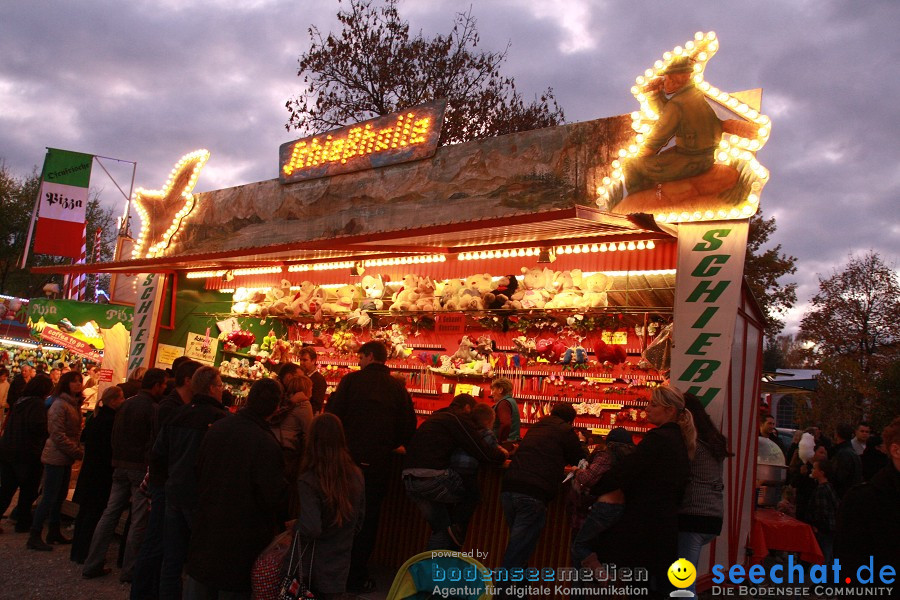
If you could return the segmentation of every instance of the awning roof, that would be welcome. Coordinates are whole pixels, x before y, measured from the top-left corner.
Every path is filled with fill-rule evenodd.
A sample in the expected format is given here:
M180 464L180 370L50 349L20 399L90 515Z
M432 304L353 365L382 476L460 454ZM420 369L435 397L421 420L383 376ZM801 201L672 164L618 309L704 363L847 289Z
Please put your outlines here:
M275 245L232 249L214 252L102 263L33 267L33 272L50 273L142 273L215 270L301 264L325 261L343 261L427 254L454 254L465 251L516 248L526 246L553 246L559 244L576 244L672 238L669 234L659 229L649 215L615 215L584 206L577 206L542 212L383 232L372 234L331 237Z

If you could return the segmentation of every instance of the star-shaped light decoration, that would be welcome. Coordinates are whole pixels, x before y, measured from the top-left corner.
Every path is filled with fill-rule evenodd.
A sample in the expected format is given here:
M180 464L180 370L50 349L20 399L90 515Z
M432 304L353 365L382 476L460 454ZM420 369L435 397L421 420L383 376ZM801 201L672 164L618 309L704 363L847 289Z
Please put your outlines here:
M140 188L134 192L133 200L142 222L140 232L132 253L132 258L150 258L163 256L177 237L185 220L195 205L196 201L192 193L200 171L211 155L207 150L201 149L185 155L175 166L162 190L147 190ZM153 243L144 251L145 245L149 242Z
M602 179L602 185L597 188L597 205L605 210L610 204L610 200L620 196L624 187L623 161L641 154L644 139L660 116L650 105L643 87L656 77L662 76L673 61L689 57L694 61L692 80L705 97L733 112L744 121L734 126L734 132L724 131L715 154L715 164L731 166L739 175L741 197L731 206L721 206L702 211L686 212L654 212L656 222L670 223L748 218L758 210L759 195L769 176L768 170L757 161L755 153L767 143L771 128L770 119L735 95L729 94L711 85L703 79L706 64L718 50L718 41L715 32L697 32L692 40L667 52L641 75L637 77L631 92L640 104L641 110L632 113L632 128L636 133L626 146L618 151L618 159L611 162L612 172Z

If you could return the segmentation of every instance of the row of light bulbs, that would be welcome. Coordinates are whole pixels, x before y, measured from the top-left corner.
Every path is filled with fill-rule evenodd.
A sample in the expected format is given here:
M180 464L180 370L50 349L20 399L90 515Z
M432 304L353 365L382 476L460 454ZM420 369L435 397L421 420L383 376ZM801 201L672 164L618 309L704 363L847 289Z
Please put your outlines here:
M651 250L655 248L654 240L639 240L637 241L601 243L559 246L554 249L557 254L580 254L610 252L632 250ZM539 256L541 248L527 248L463 252L458 255L458 260L472 260ZM445 263L447 259L445 255L422 255L380 259L365 260L361 263L366 267L376 267L415 264ZM293 265L288 266L288 272L297 272L347 269L353 267L356 263L351 261ZM282 272L282 267L272 266L237 269L233 270L234 276L247 275L273 274ZM193 271L187 274L187 279L220 278L225 274L226 270Z
M632 142L617 152L618 158L611 163L611 174L602 179L602 185L597 188L599 207L608 206L612 189L624 185L623 160L636 156L640 153L646 135L660 116L650 105L648 96L644 92L644 86L654 78L663 75L672 61L684 56L691 56L694 60L692 80L705 96L736 112L757 126L757 132L754 140L736 135L724 135L715 154L716 163L730 164L740 161L747 163L756 180L752 182L751 192L742 205L728 210L683 212L654 215L657 221L671 223L749 217L757 211L761 188L769 178L769 172L756 159L754 153L764 146L772 129L770 119L744 103L704 81L703 73L707 62L718 51L718 42L715 32L698 32L683 47L677 46L670 52L665 52L662 60L658 60L635 80L636 85L631 88L632 93L641 105L641 110L632 113L632 127L636 134Z
M144 258L151 258L163 255L165 251L176 239L181 229L182 221L191 211L195 204L195 199L192 193L200 172L209 158L210 154L208 150L200 149L183 156L170 173L168 178L162 190L147 190L140 188L134 192L133 200L142 222L140 232L132 253L132 259L140 258L149 233L150 223L149 213L138 198L154 201L158 201L169 194L177 176L187 163L194 163L189 180L181 193L185 203L174 217L172 222L164 233L161 240L148 248Z
M556 254L580 254L609 252L633 250L655 249L655 244L653 240L644 240L624 242L559 246L555 248ZM521 248L517 249L494 250L466 252L459 254L458 260L473 260L539 256L542 248Z

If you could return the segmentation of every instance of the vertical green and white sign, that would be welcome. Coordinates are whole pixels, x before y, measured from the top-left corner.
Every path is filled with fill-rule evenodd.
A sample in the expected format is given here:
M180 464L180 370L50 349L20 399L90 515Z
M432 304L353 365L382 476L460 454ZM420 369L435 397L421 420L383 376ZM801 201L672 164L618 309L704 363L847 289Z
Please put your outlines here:
M722 414L717 409L725 399L727 389L735 323L741 300L741 289L748 231L748 220L682 224L678 226L678 249L674 331L670 382L680 390L693 393L714 413Z
M162 290L161 282L162 278L159 274L147 274L137 277L137 298L135 306L131 334L131 342L127 370L129 374L137 367L141 366L152 367L149 361L153 344L159 310L159 303Z

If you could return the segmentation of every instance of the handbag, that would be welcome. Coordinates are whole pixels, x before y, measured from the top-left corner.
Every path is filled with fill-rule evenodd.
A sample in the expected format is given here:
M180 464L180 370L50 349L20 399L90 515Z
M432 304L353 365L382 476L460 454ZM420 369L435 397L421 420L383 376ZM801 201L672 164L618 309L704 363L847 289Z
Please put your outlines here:
M314 600L315 596L309 589L304 580L303 565L303 557L310 544L306 548L302 548L299 531L294 534L290 552L285 556L284 567L280 585L277 596L277 600ZM311 545L312 549L309 562L309 569L311 574L315 548L315 540Z
M292 546L293 533L290 529L276 536L269 546L260 553L251 570L251 587L253 600L278 600L284 562Z

